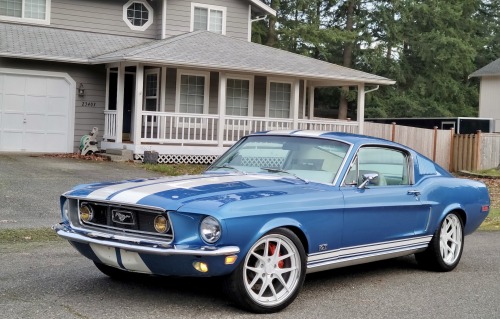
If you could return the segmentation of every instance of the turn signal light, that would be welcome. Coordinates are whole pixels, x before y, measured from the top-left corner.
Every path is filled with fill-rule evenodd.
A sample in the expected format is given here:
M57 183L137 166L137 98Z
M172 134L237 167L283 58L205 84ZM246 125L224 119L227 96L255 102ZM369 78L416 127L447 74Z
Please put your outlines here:
M237 259L237 256L236 255L232 255L230 256L226 256L225 260L225 264L227 265L231 265L234 264Z
M169 230L170 226L169 222L168 222L167 218L161 215L158 215L154 220L154 227L157 232L161 233L165 233Z
M94 217L94 213L92 207L87 204L82 204L79 211L81 220L85 222L90 222Z
M193 266L197 271L204 273L208 272L208 265L204 262L195 262L194 261Z
M483 205L482 208L482 212L488 212L489 210L489 205Z

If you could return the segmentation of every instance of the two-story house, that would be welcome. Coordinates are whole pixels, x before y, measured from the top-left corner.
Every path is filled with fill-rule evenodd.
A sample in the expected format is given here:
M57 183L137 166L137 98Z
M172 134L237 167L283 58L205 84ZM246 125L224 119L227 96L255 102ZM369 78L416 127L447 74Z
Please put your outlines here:
M275 11L259 0L194 0L105 0L0 0L0 151L57 152L72 152L78 149L80 138L95 126L100 129L102 149L130 149L138 159L147 149L160 152L160 162L209 162L245 134L255 131L275 129L301 129L363 132L365 86L394 84L388 79L250 42L252 21L267 15L276 15ZM344 121L314 118L314 88L355 86L358 92L357 121Z

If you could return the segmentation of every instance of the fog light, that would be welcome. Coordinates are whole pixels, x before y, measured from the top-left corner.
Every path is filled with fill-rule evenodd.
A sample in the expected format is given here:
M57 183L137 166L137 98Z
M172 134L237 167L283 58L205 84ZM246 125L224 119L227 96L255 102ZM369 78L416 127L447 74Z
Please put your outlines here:
M195 262L194 261L193 266L197 271L204 273L208 272L208 265L204 262Z
M90 222L94 217L94 213L92 207L85 203L81 204L79 212L81 220L85 222Z
M228 265L234 264L237 259L237 256L235 255L231 255L233 256L226 256L225 260L225 264Z
M170 225L166 217L162 216L163 215L158 215L154 220L154 227L156 231L160 233L165 233L169 231Z

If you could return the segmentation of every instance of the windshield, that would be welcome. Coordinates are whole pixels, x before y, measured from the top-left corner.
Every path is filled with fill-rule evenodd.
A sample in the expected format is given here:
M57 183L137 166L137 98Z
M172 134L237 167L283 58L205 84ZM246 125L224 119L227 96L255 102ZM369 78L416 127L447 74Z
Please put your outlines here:
M224 170L245 173L255 173L284 174L304 180L325 183L332 183L349 149L349 145L338 141L314 138L289 136L276 136L262 135L260 136L250 136L242 140L223 155L213 164L209 167L208 171L215 171Z

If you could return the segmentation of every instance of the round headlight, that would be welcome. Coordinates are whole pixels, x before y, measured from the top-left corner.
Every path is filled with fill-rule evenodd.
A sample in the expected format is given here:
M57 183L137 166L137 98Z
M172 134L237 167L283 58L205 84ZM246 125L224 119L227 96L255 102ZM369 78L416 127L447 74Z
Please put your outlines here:
M158 215L154 220L154 227L157 232L162 233L166 233L170 229L170 225L166 217L162 216L163 215Z
M62 210L63 218L67 220L68 218L69 220L69 199L65 198L67 199L64 199L64 203L62 207Z
M91 206L85 203L84 203L82 204L81 204L79 212L81 220L85 222L89 222L94 218L94 214L93 210Z
M221 236L221 226L219 222L215 218L208 216L203 219L200 226L200 234L203 240L208 243L212 244L219 240Z

